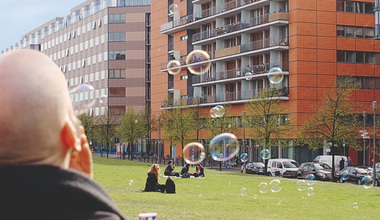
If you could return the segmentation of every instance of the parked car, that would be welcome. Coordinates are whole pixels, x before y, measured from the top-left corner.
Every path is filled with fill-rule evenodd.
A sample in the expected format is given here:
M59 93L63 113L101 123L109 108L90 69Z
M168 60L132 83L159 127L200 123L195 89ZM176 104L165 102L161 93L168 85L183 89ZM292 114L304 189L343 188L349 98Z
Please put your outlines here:
M332 176L331 174L332 170L330 166L326 163L320 162L305 162L307 163L302 163L299 168L298 177L299 178L304 178L309 174L313 174L317 180L327 180L325 181L331 180Z
M295 160L291 159L269 159L268 162L267 169L267 173L268 175L277 176L287 177L296 178L298 173L298 169L299 165Z
M332 155L320 155L316 157L315 156L314 162L322 162L327 163L331 168L332 166ZM340 170L340 167L339 167L341 159L343 158L345 162L345 167L348 166L348 160L346 156L338 155L334 155L334 160L335 170Z
M246 171L246 173L260 174L264 174L265 167L264 163L260 162L250 162L246 163L246 164L241 166L241 172L243 172L244 168L245 165Z
M336 174L338 175L335 175L339 178L339 182L343 183L346 182L352 182L361 185L362 183L361 181L363 177L368 175L368 171L363 168L358 167L354 167L350 166L352 167L347 167L340 171L337 171ZM345 179L344 177L345 175Z

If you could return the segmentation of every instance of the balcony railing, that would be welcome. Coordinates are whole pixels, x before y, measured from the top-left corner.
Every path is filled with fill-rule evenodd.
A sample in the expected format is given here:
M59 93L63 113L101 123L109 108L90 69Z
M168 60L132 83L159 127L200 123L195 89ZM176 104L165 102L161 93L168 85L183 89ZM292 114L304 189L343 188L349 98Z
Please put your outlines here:
M202 32L194 34L192 37L193 42L203 40L214 37L223 35L229 33L253 27L259 25L264 24L269 22L269 13L264 15L251 18L248 20L243 21L232 24L227 25L207 31Z
M249 91L227 92L221 94L211 95L205 95L198 97L194 97L179 99L173 99L161 101L161 108L165 108L178 106L180 103L182 107L183 106L195 105L204 104L208 104L224 102L239 101L246 101L258 98L259 93L263 90L247 90ZM278 98L283 97L289 97L288 88L289 87L284 87L280 89Z
M163 32L173 28L176 27L188 24L198 20L202 19L218 14L238 8L242 6L256 2L264 1L268 1L266 0L246 0L242 2L240 1L242 0L237 0L229 2L228 2L224 4L217 8L214 7L200 12L185 16L175 20L162 25L161 26L161 32Z
M269 22L275 21L278 20L289 20L289 16L288 12L276 12L269 15Z
M245 52L267 48L275 46L288 46L288 37L286 36L282 37L278 37L268 38L251 42L247 44L241 45L241 51L242 53Z
M215 51L215 58L223 57L232 55L237 54L239 54L241 52L241 48L240 45L238 46L230 47L218 50Z
M263 74L268 73L271 68L275 67L279 67L284 71L289 71L289 63L287 62L278 62L276 63L267 63L258 65L248 66L244 68L240 68L236 69L223 71L215 73L207 74L208 73L198 76L193 76L193 84L203 83L216 81L220 80L231 79L240 77L244 76L246 72L251 72L253 75L258 74Z

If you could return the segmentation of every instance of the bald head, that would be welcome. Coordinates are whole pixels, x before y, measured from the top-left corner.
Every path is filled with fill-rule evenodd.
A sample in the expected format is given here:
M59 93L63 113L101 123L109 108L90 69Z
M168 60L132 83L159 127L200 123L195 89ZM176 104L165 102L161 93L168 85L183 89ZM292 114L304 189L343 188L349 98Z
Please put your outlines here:
M72 117L72 110L65 79L62 73L55 63L42 53L32 50L19 50L3 54L0 58L0 86L1 90L0 97L0 164L26 164L37 163L50 156L61 154L61 146L60 133L67 119Z

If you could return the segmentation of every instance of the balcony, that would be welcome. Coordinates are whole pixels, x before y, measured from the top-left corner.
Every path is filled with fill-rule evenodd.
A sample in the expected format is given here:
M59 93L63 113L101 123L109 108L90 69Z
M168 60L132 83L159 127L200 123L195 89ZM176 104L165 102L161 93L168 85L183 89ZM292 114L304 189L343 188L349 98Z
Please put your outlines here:
M182 106L189 106L189 107L198 105L203 106L211 106L216 104L227 103L232 104L236 103L237 104L244 103L250 100L257 98L261 90L247 90L249 91L228 92L220 94L212 95L204 95L200 97L194 97L179 99L175 99L165 100L161 101L161 108L164 109L176 107L180 102ZM280 89L279 97L278 95L277 99L289 100L288 87L284 87Z
M239 54L240 52L240 45L238 46L236 46L222 49L218 50L215 51L215 58L223 57L228 56L234 55L235 54Z
M279 62L275 63L267 63L258 65L248 66L244 68L241 68L232 70L228 70L220 72L209 74L205 74L198 76L193 76L193 82L192 80L193 86L198 86L200 85L193 85L195 84L200 84L207 83L207 84L218 81L231 79L240 80L245 80L244 76L246 72L251 72L252 74L252 79L259 78L267 77L267 74L271 68L276 67L280 67L284 72L288 72L289 70L289 64L288 62L280 63L282 62Z
M283 37L278 37L268 38L251 42L247 44L241 45L241 51L242 53L251 51L263 49L276 46L288 46L288 37L286 36L281 36Z
M186 28L188 25L197 21L201 22L206 19L215 15L228 13L230 11L237 11L242 9L251 4L253 5L258 4L264 2L268 2L268 0L246 0L242 1L240 0L236 0L234 1L228 2L218 7L218 8L214 7L200 12L185 16L167 23L162 25L161 26L161 33L169 34L174 33L174 29L179 29L175 31L178 31L182 28Z
M234 24L226 25L222 27L213 29L208 31L197 33L192 36L193 43L199 41L215 37L224 35L233 32L253 27L264 24L269 23L269 14L251 18L249 20L238 22Z
M271 22L279 20L287 20L288 22L289 18L289 13L287 12L276 12L278 13L273 13L269 15L269 22Z

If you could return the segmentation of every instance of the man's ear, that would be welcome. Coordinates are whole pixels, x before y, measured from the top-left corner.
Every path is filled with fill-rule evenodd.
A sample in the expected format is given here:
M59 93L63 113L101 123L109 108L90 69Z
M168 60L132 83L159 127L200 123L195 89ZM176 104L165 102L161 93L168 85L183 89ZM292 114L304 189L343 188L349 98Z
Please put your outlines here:
M69 120L65 120L65 123L61 131L61 138L63 145L64 149L68 151L68 150L72 149L79 152L81 151L81 147L79 143L78 131L77 130L74 126Z

